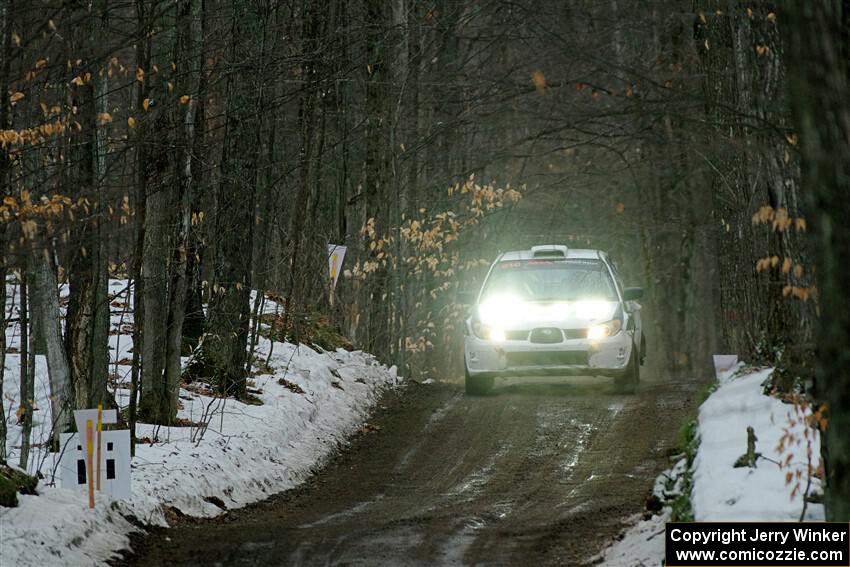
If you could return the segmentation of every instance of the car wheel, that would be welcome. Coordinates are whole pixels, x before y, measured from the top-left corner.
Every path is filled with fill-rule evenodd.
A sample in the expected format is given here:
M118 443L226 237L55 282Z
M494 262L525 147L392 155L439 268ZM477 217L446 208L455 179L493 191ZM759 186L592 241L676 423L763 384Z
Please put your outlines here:
M482 376L470 376L464 360L465 376L465 394L473 396L478 396L487 394L492 388L494 384L494 380L492 377Z
M640 378L640 368L639 355L636 348L632 347L632 352L627 369L623 374L615 378L615 389L618 393L629 394L634 394L637 388Z

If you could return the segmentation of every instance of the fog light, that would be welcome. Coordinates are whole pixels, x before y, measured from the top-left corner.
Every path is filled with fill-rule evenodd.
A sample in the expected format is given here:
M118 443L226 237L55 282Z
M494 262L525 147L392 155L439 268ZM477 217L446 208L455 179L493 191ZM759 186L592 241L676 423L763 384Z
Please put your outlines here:
M622 326L622 321L619 319L614 319L605 323L589 327L587 331L587 338L590 340L597 340L618 334Z
M479 321L474 321L472 324L472 328L473 332L478 338L495 342L504 342L506 339L505 331L499 327L495 327L483 324Z

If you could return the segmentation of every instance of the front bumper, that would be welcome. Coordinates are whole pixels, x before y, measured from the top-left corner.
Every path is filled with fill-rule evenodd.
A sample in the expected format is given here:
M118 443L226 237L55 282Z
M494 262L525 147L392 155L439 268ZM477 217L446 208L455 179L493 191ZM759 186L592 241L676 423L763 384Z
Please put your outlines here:
M593 341L586 339L570 339L554 344L533 343L527 340L507 340L499 342L484 340L473 335L465 336L464 350L467 372L473 376L512 376L547 375L568 376L577 375L620 376L627 371L633 343L630 332L622 331L613 336Z

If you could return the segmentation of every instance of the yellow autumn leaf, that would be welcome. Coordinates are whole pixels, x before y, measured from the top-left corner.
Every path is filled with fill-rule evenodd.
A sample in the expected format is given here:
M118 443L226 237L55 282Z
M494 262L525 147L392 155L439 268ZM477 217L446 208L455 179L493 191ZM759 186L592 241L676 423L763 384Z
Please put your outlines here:
M136 122L135 118L131 116L132 117L128 117L127 121L128 127L132 129L135 128L136 124Z
M46 58L41 58L36 62L35 67L36 69L40 69L46 66L48 62Z
M108 123L112 121L112 117L110 113L106 112L102 112L97 115L97 119L100 124L103 124Z
M787 274L790 272L792 264L791 258L787 257L785 257L783 261L782 267L781 270L783 274Z
M532 82L535 88L539 94L544 94L546 87L546 81L544 73L539 69L532 72Z
M145 98L142 103L142 105L145 111L147 111L150 105L150 99L146 98Z
M141 68L137 68L136 73L136 80L140 82L144 82L145 74L144 70Z
M182 95L179 100L181 104L187 104L190 100L190 99L189 95Z
M71 83L77 86L81 86L85 85L83 80L80 76L76 76L75 78L71 80Z
M23 93L19 91L10 95L9 100L11 104L14 104L25 97L24 93Z

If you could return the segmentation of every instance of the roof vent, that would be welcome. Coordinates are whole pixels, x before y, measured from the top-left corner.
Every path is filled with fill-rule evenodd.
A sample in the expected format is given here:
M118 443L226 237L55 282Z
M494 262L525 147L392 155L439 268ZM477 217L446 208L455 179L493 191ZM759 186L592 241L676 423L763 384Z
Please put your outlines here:
M567 258L568 249L567 246L561 245L540 245L531 247L532 257L535 258Z

